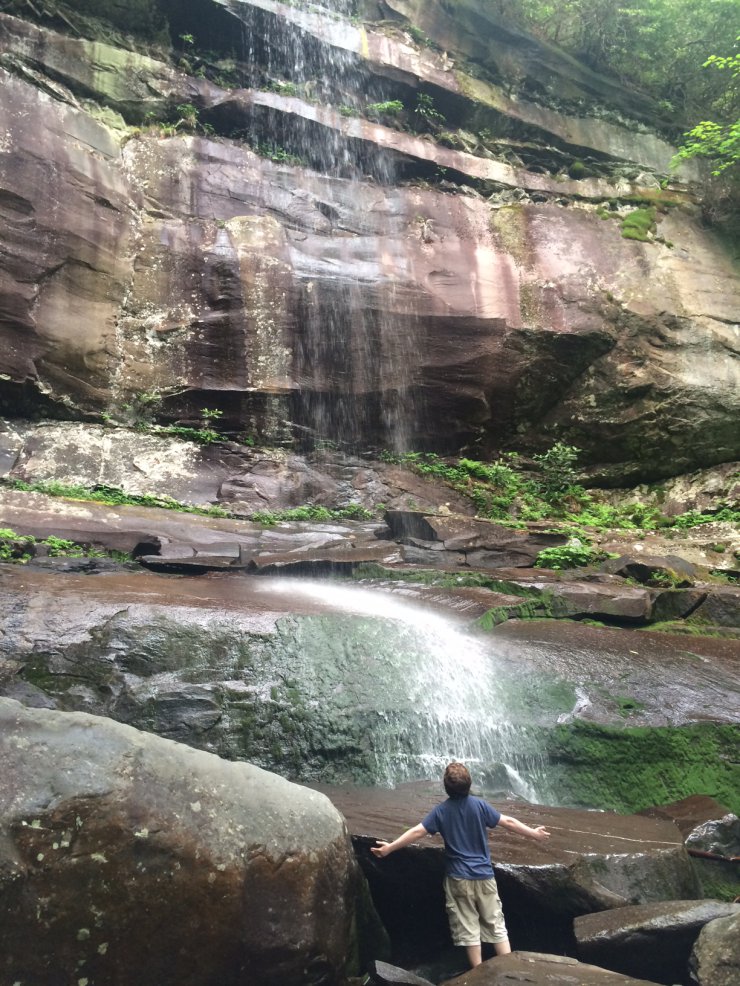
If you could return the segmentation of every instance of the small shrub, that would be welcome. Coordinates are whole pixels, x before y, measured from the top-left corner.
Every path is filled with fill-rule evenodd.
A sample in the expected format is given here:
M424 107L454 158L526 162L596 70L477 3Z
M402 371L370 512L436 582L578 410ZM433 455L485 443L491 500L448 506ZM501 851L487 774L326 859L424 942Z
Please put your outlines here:
M603 552L596 551L588 545L581 543L576 543L544 549L538 554L535 567L560 570L586 566L601 560L605 557Z

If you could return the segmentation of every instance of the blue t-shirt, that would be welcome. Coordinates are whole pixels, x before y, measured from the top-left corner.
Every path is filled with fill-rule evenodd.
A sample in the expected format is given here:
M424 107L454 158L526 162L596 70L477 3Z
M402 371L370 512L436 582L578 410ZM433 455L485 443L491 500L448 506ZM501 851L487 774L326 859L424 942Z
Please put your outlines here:
M421 824L429 834L441 834L445 844L446 856L446 874L453 877L475 880L488 879L494 875L490 855L486 830L497 825L501 816L499 812L482 799L469 795L462 798L450 798L439 804L423 819Z

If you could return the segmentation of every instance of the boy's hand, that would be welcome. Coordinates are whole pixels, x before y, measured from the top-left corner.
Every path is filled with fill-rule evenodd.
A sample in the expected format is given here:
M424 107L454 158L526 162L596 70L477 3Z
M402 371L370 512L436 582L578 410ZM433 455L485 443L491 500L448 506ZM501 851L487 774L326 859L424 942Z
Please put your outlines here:
M377 845L372 847L371 846L371 851L376 857L382 858L388 855L389 843L377 839Z
M546 841L550 838L550 834L548 830L543 826L538 826L532 829L534 839L535 838L538 841Z

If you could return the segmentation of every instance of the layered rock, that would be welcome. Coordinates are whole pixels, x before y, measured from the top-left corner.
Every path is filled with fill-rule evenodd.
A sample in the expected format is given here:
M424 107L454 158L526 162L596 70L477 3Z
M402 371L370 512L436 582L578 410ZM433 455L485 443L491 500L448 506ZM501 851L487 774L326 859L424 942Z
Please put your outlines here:
M209 983L339 983L355 946L352 927L359 881L344 823L325 797L246 764L234 764L92 716L30 710L4 698L0 703L3 782L0 803L4 836L0 874L3 889L0 934L4 980L42 982L80 981L193 986Z
M678 189L665 193L678 206L660 217L660 243L622 239L620 196L661 204L663 194L646 169L666 170L669 145L616 119L579 120L467 74L464 59L416 48L401 39L269 0L240 5L202 2L214 49L233 42L235 17L245 18L245 43L270 51L263 71L278 73L299 53L310 54L310 65L336 66L337 91L313 93L332 107L276 91L226 86L216 67L205 70L212 78L189 77L166 62L41 29L3 15L3 131L12 136L0 162L10 264L4 282L6 399L29 409L44 403L55 413L129 413L136 395L147 394L160 417L193 423L206 405L222 411L227 427L289 441L301 437L453 448L475 439L484 449L511 443L539 446L545 437L564 436L585 448L597 476L660 476L737 456L735 387L729 360L739 289L722 248L698 228ZM418 89L429 89L450 118L519 127L520 145L556 146L560 163L461 151L360 117L375 85L413 100ZM553 90L569 74L572 97L600 102L616 91L531 41L520 39L522 65L548 65ZM453 27L438 4L426 11L401 3L397 7L446 39ZM467 8L455 42L473 60L482 58L476 15ZM566 177L567 165L585 151L611 165L580 181ZM123 142L150 111L171 123ZM253 134L278 161L255 155L242 140ZM625 97L622 110L649 118L650 108ZM593 203L614 200L613 220L597 217ZM172 4L173 35L188 29ZM438 167L460 184L434 185ZM417 187L393 185L394 175L421 180ZM175 107L193 106L185 127ZM627 160L633 179L614 176ZM296 165L300 153L319 170ZM209 139L204 124L226 139Z

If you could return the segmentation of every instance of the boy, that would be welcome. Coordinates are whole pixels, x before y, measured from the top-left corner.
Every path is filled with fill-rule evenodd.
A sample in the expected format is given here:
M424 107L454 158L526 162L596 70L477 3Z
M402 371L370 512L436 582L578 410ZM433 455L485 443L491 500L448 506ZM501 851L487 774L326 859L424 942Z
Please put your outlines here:
M446 874L444 883L447 911L453 943L465 947L472 968L482 963L481 941L491 942L499 956L511 951L491 862L486 829L500 825L506 829L538 841L545 841L551 836L544 826L531 827L512 817L501 814L486 802L469 794L472 781L469 771L463 764L454 762L447 766L443 780L448 799L438 805L418 824L390 843L380 841L371 850L379 859L416 841L426 834L441 834L445 844Z

